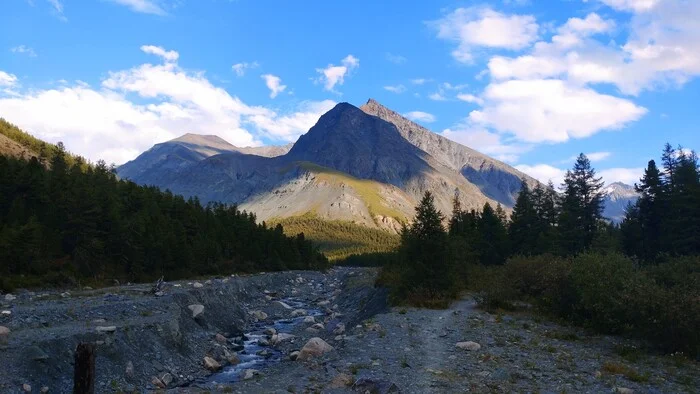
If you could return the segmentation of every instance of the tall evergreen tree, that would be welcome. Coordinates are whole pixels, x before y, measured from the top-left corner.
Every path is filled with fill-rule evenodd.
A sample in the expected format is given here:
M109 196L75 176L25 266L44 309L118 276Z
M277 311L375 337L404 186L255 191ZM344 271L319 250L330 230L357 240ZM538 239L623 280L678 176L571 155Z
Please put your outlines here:
M504 264L509 254L508 237L507 231L503 221L489 203L486 203L477 222L478 236L479 241L477 248L480 258L481 263L485 265L499 265Z
M522 255L531 255L535 253L537 248L537 243L541 229L539 225L539 219L533 195L527 183L523 178L521 185L521 189L512 212L508 232L512 253Z
M596 172L591 166L590 161L584 154L580 154L575 163L573 169L567 172L562 188L563 192L559 224L560 238L560 245L564 254L578 254L591 247L595 238L602 216L603 205L602 178L596 177Z

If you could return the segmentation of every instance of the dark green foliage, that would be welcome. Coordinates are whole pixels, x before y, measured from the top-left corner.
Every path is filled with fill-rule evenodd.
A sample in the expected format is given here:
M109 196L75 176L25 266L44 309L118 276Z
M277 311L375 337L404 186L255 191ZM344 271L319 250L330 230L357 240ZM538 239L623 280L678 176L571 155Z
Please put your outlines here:
M504 266L490 268L480 274L480 281L471 286L480 293L479 301L483 306L509 309L514 307L514 301L522 300L532 302L544 312L561 317L603 333L621 334L647 339L668 351L681 351L693 356L700 356L700 305L697 301L700 297L700 257L689 257L669 259L664 264L637 269L633 261L619 254L584 253L575 257L538 256L513 258Z
M498 209L494 211L490 204L486 203L477 221L477 228L478 238L477 249L479 256L479 261L485 265L499 265L504 264L509 254L508 237L504 215L499 204L500 213Z
M602 179L598 178L587 157L582 153L577 159L572 170L568 171L562 186L563 194L561 201L558 229L560 234L559 245L564 254L577 254L589 249L593 244L599 225L603 218L602 214L603 206Z
M67 163L63 149L59 148L47 167L34 158L28 161L0 156L0 277L4 288L20 285L61 285L77 282L111 283L114 278L123 281L150 281L162 275L171 280L198 275L285 269L318 269L326 267L327 261L304 236L286 237L281 227L273 229L257 224L254 215L239 211L236 207L219 204L204 207L195 199L187 200L152 187L142 187L130 182L119 181L104 163L88 167L79 159L72 166Z
M650 161L640 182L636 187L641 196L637 203L629 208L625 219L621 226L622 232L622 242L625 253L635 256L648 263L653 262L664 254L675 255L700 255L700 174L697 157L694 152L689 154L682 149L675 150L667 143L662 154L663 171L658 170L654 161Z
M523 180L521 189L512 212L510 226L509 224L508 232L512 253L518 255L531 255L537 252L540 233L540 221L532 192L530 190L525 180ZM537 193L542 192L541 186Z

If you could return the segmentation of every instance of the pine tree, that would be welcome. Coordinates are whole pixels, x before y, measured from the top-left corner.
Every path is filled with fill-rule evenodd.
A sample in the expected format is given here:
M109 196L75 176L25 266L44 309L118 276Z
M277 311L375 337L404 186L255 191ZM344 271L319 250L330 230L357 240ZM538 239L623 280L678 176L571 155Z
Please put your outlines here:
M477 248L481 263L485 265L499 265L504 264L509 254L508 239L507 231L503 221L489 203L486 202L477 223L479 241L477 245Z
M584 154L580 154L575 163L573 169L567 172L563 186L563 195L559 223L560 245L564 254L579 254L592 246L602 217L603 201L603 195L602 191L603 183L601 178L596 177L596 172L591 166L590 162Z
M637 216L639 229L635 230L641 237L640 248L632 255L637 255L647 261L653 260L662 250L661 240L663 235L662 228L662 222L664 213L663 188L661 173L657 167L655 161L651 160L648 164L640 183L635 185L635 190L641 195L636 204L638 208L630 213L630 223L625 227L629 230L635 216ZM631 237L630 233L627 238Z
M520 255L533 255L536 251L537 243L541 230L538 225L539 217L535 205L533 195L528 186L527 182L523 179L521 185L521 189L512 212L508 232L512 253ZM537 193L541 193L541 186L540 189Z

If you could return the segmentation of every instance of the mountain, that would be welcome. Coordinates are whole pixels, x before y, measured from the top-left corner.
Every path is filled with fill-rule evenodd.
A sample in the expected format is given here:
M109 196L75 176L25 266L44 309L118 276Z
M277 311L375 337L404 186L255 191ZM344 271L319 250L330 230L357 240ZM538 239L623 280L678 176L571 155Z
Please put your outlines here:
M608 184L605 189L604 208L603 216L615 223L620 223L624 219L627 206L631 203L633 204L639 198L639 194L635 191L634 187L620 182Z
M317 123L286 152L284 148L262 150L244 150L229 144L217 137L188 135L157 145L118 169L119 176L144 184L152 184L186 196L197 196L202 202L219 201L238 204L242 208L256 213L259 220L277 220L281 218L311 215L318 218L353 222L364 226L399 231L401 224L413 217L414 207L425 191L430 190L435 196L437 207L447 215L452 210L452 197L458 190L464 209L479 209L487 202L512 207L518 192L522 177L535 186L535 180L505 164L433 133L382 106L373 99L361 108L342 102L320 117Z

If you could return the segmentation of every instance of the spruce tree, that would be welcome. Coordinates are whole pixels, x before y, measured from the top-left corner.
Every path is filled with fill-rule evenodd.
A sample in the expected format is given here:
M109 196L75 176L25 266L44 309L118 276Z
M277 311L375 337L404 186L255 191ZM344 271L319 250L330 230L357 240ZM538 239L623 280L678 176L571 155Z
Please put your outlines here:
M531 255L535 253L540 230L538 223L538 218L533 196L524 178L521 184L521 188L511 215L510 224L508 228L508 232L512 253L520 255Z
M562 188L563 194L559 219L560 243L563 253L574 255L582 252L591 247L595 238L599 225L603 218L602 214L603 206L602 179L596 176L596 172L591 166L590 161L584 154L580 154L575 163L573 169L567 172Z
M630 219L638 218L638 223L639 229L635 230L641 237L639 248L634 254L647 261L653 260L662 250L661 240L663 235L662 222L664 214L663 187L661 173L657 167L655 161L651 160L648 164L640 183L635 185L635 190L641 195L637 202L637 209L630 212ZM628 233L628 238L632 235Z
M509 254L508 239L507 231L503 221L489 203L486 203L477 222L478 236L479 241L477 248L481 263L485 265L499 265L504 264Z

